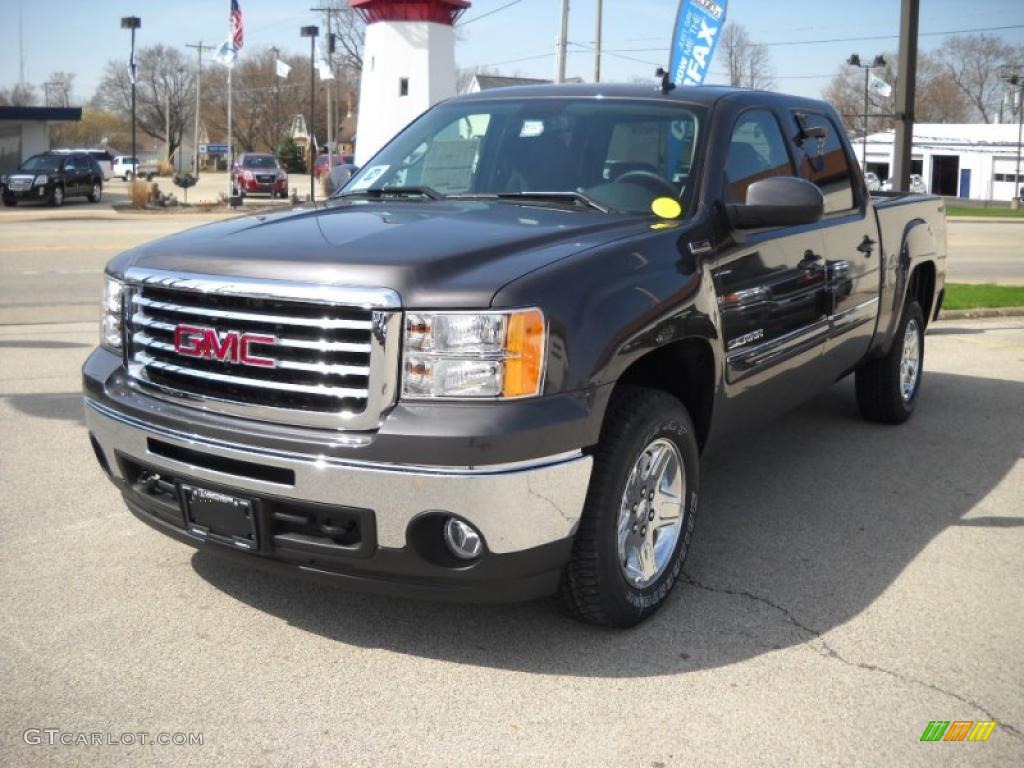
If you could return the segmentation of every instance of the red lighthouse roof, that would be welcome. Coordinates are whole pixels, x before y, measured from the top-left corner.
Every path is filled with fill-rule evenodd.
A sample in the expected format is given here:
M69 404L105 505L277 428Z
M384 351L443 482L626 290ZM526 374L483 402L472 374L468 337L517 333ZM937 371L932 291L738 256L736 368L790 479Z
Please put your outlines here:
M423 21L449 25L453 26L457 20L471 4L468 0L350 0L350 6L364 17L367 24L383 21Z

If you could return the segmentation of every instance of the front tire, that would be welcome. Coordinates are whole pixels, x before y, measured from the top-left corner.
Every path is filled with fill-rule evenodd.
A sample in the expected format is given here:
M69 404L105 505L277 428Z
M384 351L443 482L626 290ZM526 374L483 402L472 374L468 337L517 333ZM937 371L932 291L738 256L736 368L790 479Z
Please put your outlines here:
M559 590L562 603L570 615L587 623L626 628L640 623L660 608L678 579L689 548L697 506L699 475L698 447L691 419L681 402L665 392L645 388L623 386L613 396L594 457L594 467L584 509L570 559L564 571Z
M898 424L905 422L914 412L923 372L925 322L921 306L911 299L905 306L890 350L885 356L868 362L857 370L855 380L856 393L859 410L865 419L881 423Z
M93 203L97 203L101 201L102 195L102 188L101 184L97 181L95 181L92 186L92 190L88 197L89 201Z
M51 206L56 207L62 206L64 201L65 196L63 187L59 185L56 185L51 193L49 202Z
M6 207L15 207L17 204L17 200L12 198L8 198L4 197L3 200L3 205Z

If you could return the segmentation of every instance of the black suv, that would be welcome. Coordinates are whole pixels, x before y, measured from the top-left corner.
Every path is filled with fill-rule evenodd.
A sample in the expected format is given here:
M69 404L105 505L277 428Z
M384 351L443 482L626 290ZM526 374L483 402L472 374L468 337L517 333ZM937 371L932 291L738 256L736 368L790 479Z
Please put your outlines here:
M45 201L54 206L61 206L66 198L76 196L88 197L91 202L99 202L102 196L103 172L97 161L85 152L58 153L48 152L31 156L14 172L0 177L0 191L5 206L13 207L20 201Z

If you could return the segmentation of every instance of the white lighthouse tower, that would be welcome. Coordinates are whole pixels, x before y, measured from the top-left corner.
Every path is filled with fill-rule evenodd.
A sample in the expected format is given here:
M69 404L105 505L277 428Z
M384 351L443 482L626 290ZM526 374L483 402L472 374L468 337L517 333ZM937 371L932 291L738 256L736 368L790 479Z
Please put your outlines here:
M401 129L431 106L456 94L456 78L454 48L454 23L470 5L469 0L350 0L350 6L365 18L366 27L356 143L356 164L362 166Z

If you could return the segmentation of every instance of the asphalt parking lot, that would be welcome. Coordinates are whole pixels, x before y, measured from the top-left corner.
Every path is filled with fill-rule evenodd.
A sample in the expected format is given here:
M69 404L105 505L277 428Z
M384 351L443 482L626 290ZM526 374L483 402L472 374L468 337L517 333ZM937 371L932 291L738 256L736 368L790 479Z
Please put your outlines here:
M928 333L923 391L915 418L899 429L859 421L849 380L841 383L788 416L706 457L701 514L684 582L655 619L630 632L601 631L566 620L548 600L509 606L459 606L356 595L250 571L176 543L134 520L96 466L82 422L78 369L96 340L95 308L101 264L117 250L183 224L155 218L90 229L92 241L69 238L74 221L27 225L1 219L0 299L0 675L0 765L59 765L447 766L904 765L1021 765L1024 761L1024 558L1024 318L939 322ZM26 744L26 729L57 729L66 733L201 733L203 745L57 746ZM931 720L997 720L998 726L986 743L920 743Z

